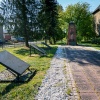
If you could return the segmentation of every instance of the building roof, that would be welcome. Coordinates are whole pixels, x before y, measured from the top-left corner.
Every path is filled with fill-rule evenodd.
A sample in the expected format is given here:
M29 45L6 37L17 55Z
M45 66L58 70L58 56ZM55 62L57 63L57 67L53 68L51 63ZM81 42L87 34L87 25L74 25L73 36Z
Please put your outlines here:
M94 11L92 14L94 14L98 12L99 10L100 12L100 4Z

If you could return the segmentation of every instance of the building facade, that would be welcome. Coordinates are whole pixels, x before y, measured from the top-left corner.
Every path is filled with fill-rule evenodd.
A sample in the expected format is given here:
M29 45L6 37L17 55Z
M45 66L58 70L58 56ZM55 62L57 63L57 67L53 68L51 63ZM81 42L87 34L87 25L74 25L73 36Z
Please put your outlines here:
M92 13L94 17L94 25L95 23L94 27L95 25L95 31L98 37L99 35L100 37L100 4L93 13Z

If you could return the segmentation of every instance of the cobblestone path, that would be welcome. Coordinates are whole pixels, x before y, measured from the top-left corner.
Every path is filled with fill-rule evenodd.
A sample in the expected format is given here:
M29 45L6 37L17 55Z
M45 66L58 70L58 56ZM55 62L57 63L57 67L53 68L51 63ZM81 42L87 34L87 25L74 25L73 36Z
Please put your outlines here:
M88 48L90 47L73 46L66 46L65 49L66 49L67 59L67 65L69 62L69 65L72 71L73 77L75 81L75 84L77 88L77 90L80 96L80 100L100 100L100 50L99 52L94 50L95 49Z

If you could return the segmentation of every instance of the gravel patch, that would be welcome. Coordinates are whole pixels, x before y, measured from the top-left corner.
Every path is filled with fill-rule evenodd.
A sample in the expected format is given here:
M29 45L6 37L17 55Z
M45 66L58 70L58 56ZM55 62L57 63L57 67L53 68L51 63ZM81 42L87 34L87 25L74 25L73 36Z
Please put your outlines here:
M0 73L0 82L4 82L2 81L6 82L5 81L11 82L10 81L16 80L17 75L16 74L12 74L12 72L6 69L7 70L5 70L1 72ZM31 77L32 73L29 71L24 72L20 77L19 80L25 82L26 81Z
M57 50L57 51L54 57L51 62L51 65L48 71L47 72L47 73L42 83L42 84L39 89L38 94L37 94L35 99L38 100L68 100L68 96L66 92L66 87L67 89L66 84L66 79L64 73L64 58L65 60L63 53L62 55L63 51L63 48L61 47L60 46Z

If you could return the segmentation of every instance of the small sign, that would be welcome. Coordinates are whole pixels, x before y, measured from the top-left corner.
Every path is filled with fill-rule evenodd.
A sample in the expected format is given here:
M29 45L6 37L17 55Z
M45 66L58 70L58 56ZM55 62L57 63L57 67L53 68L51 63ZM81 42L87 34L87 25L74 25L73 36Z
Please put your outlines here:
M46 51L43 49L34 44L33 45L32 43L30 48L32 47L39 51L40 52L44 55L46 55ZM30 50L30 51L31 51L32 50ZM31 55L31 54L30 53L30 55Z
M18 58L10 53L6 51L2 51L1 53L0 51L0 64L1 64L7 68L8 69L9 69L19 75L23 74L28 68L30 65L25 62L22 60Z

